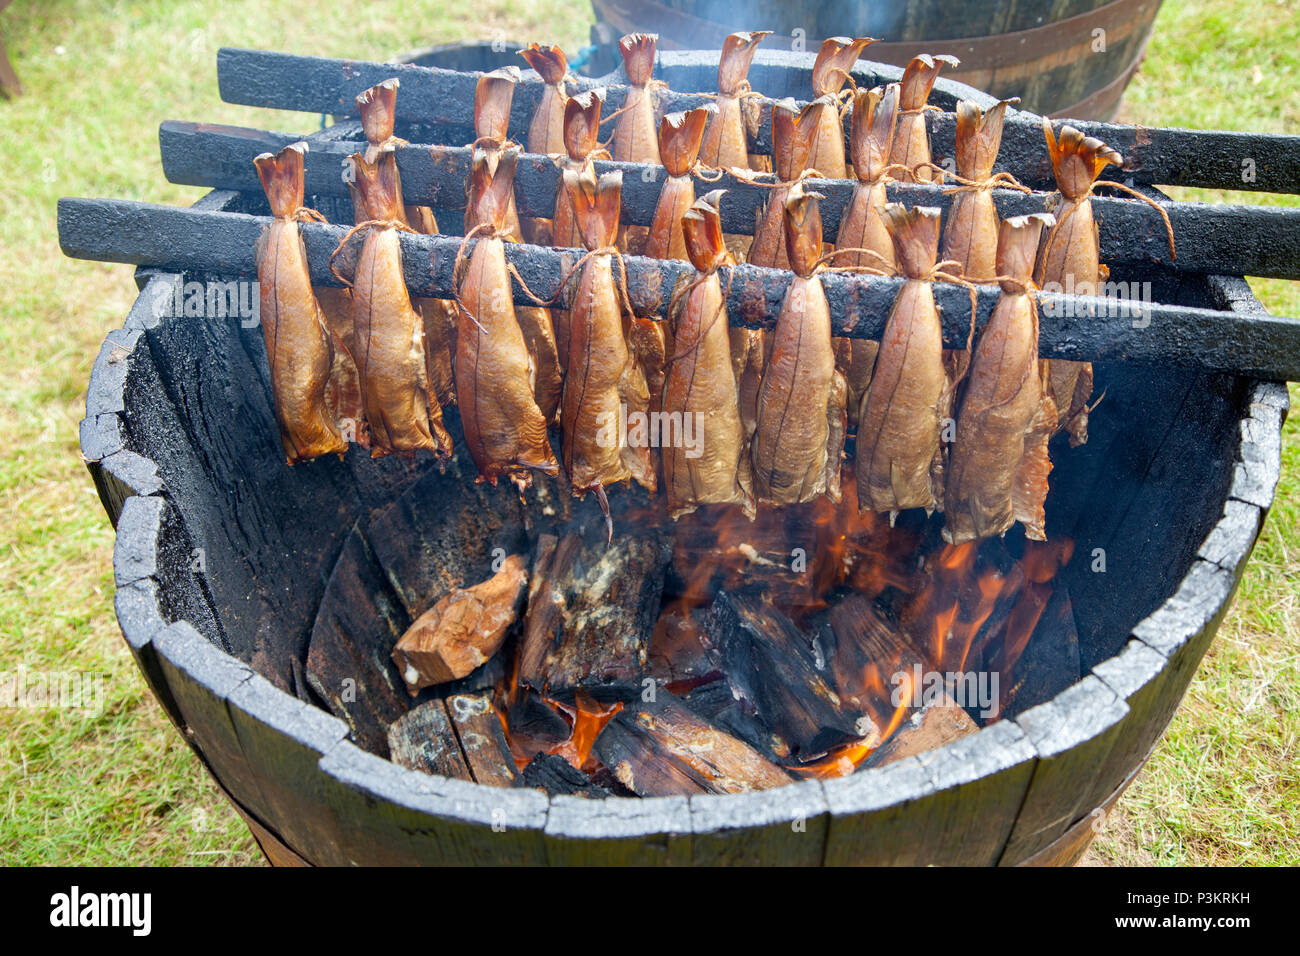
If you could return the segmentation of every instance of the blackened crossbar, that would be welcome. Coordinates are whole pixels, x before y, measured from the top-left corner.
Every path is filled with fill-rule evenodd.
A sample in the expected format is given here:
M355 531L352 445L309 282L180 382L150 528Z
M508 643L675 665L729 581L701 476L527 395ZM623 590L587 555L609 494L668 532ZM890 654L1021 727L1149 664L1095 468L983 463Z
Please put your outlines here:
M1300 380L1300 320L1176 306L1126 304L1107 299L1040 293L1040 352L1044 357L1208 368L1272 380ZM142 265L231 278L256 276L255 243L270 219L242 214L169 207L121 200L62 199L57 207L61 249L69 257ZM835 335L879 339L902 279L840 273L823 276ZM741 265L730 272L728 310L732 325L769 328L778 316L791 273ZM453 294L452 270L462 239L405 234L401 235L407 286L414 295L444 298ZM685 263L627 256L628 292L637 314L663 317L674 286L692 273ZM579 252L507 243L506 254L534 295L553 297ZM941 283L935 287L947 347L963 348L971 328L967 290ZM338 285L328 268L329 257L346 231L340 226L309 224L302 227L314 283ZM994 287L978 289L976 326L984 327L999 295ZM512 290L517 304L532 302L518 285Z
M1155 210L1136 200L1097 196L1093 207L1099 221L1102 261L1112 264L1162 264L1193 272L1300 279L1300 209L1172 203L1165 204L1174 229L1177 257L1171 261L1163 225ZM164 171L169 182L260 193L252 157L263 151L274 151L296 139L286 134L192 123L166 122L159 131ZM399 148L398 159L406 201L452 210L463 209L470 154L468 148L412 146ZM523 154L516 175L515 193L521 216L550 218L560 176L557 166L546 156ZM661 167L623 163L598 163L596 168L623 170L622 221L634 225L650 225L665 173ZM306 193L318 196L347 196L347 187L341 176L342 157L364 148L364 142L333 141L313 144L306 157ZM722 203L724 228L735 234L749 234L771 190L727 176L717 184L697 184L697 191L723 187L729 191ZM835 240L841 213L851 196L853 184L845 180L813 180L809 185L824 196L821 206L826 239ZM888 189L891 200L946 209L951 200L939 186L894 184ZM993 196L1003 217L1043 211L1048 195L999 190Z
M403 84L396 106L399 120L459 128L470 126L468 115L478 74L401 64L323 58L225 47L218 52L218 77L222 99L235 104L347 116L356 115L355 97L361 91L393 76ZM1113 176L1139 184L1170 185L1300 194L1300 136L1193 130L1072 121L1073 125L1109 144L1124 156L1123 170L1113 170ZM1013 110L1008 112L998 165L1034 188L1054 188L1040 119L1035 114ZM521 139L541 95L541 81L527 70L515 93L510 128ZM952 155L956 115L941 111L928 116L936 159ZM575 80L578 88L607 86L606 115L621 105L625 90L608 78ZM666 112L693 108L709 101L700 94L668 91L660 102ZM770 99L762 98L758 134L752 147L759 153L770 154ZM858 76L865 64L860 63L854 77L872 83L875 74Z

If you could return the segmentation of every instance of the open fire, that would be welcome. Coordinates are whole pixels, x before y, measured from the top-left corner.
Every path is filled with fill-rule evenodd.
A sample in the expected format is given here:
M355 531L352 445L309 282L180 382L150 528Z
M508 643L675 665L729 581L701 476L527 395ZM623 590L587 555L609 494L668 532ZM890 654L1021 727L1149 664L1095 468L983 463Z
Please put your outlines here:
M1067 598L1057 573L1072 558L1069 540L944 543L939 517L907 512L891 525L888 515L858 511L855 481L849 472L839 504L823 499L785 509L760 509L752 522L740 506L708 506L673 523L660 500L641 495L616 505L618 535L606 546L603 517L592 502L572 505L566 520L544 518L525 540L532 553L496 557L497 572L475 586L455 590L423 615L399 641L393 658L420 700L388 733L392 757L408 766L498 785L532 785L564 793L660 795L756 790L802 778L842 776L938 746L1054 694L1078 677L1075 669L1035 673L1028 686L1020 660L1032 642L1060 645L1074 640ZM456 671L452 691L422 690L411 671L447 674L445 664L463 657L466 643L497 647L472 673ZM430 760L430 738L438 751L461 759ZM526 589L519 578L520 567L532 567ZM1054 600L1065 613L1044 615Z

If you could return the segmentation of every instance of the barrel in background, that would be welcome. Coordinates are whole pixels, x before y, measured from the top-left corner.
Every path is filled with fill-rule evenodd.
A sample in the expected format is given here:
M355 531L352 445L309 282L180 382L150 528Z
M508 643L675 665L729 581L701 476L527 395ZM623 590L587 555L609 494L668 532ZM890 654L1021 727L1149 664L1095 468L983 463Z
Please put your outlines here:
M961 67L944 75L1003 98L1021 96L1023 109L1053 116L1101 120L1114 119L1127 84L1141 64L1161 0L979 0L958 4L936 0L906 0L884 3L747 0L592 0L598 21L592 35L605 47L629 31L658 32L661 49L719 49L726 35L737 30L773 30L763 47L816 49L823 38L836 35L871 36L883 40L870 46L866 55L872 60L902 66L918 53L949 54L961 59Z

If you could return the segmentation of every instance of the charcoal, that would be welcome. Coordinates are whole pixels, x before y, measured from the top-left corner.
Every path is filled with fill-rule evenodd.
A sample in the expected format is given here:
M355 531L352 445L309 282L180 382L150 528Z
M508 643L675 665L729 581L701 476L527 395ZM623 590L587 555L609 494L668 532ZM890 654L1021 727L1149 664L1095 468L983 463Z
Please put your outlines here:
M638 701L615 716L596 739L595 750L601 761L624 786L641 796L687 795L697 793L737 793L770 788L790 782L790 775L752 748L695 714L667 692L659 692L653 701Z
M861 712L844 703L832 688L827 674L818 671L809 640L788 617L765 600L753 596L723 592L718 595L712 609L710 632L724 663L723 668L736 692L752 704L757 715L779 741L774 752L805 762L820 757L836 746L857 740L861 736L856 729Z
M551 794L593 797L605 797L610 795L608 790L593 783L589 776L571 765L567 760L557 755L538 752L514 781L514 787L528 787L541 789Z

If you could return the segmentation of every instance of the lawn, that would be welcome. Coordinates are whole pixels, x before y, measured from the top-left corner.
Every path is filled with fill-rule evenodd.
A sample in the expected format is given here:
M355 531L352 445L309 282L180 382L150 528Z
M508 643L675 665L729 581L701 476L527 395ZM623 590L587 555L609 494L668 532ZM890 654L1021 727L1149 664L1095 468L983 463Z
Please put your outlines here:
M261 862L250 836L152 700L122 643L112 612L111 531L78 456L77 433L90 366L106 331L119 326L135 294L130 268L65 260L55 237L55 201L62 196L110 196L176 204L191 203L201 192L165 183L157 154L156 125L165 119L192 119L307 132L315 118L224 105L216 92L215 51L223 45L266 47L304 53L382 59L414 47L471 38L539 39L574 49L586 42L591 12L585 0L455 3L411 0L399 5L340 0L295 3L229 2L212 23L209 4L186 0L125 3L57 0L17 3L0 16L0 27L28 95L0 105L0 151L10 165L0 225L0 420L10 450L0 461L0 670L102 674L104 707L91 715L69 710L0 709L0 863L244 864ZM1286 430L1283 486L1235 605L1177 716L1148 766L1108 820L1088 859L1104 863L1300 863L1297 739L1300 735L1300 494L1300 438L1293 423ZM1125 119L1141 123L1300 133L1300 21L1285 0L1256 3L1247 17L1232 0L1165 0L1146 64L1126 99ZM1273 312L1300 316L1300 293L1296 285L1266 280L1253 286ZM1183 191L1183 198L1259 201L1245 192L1221 197Z

